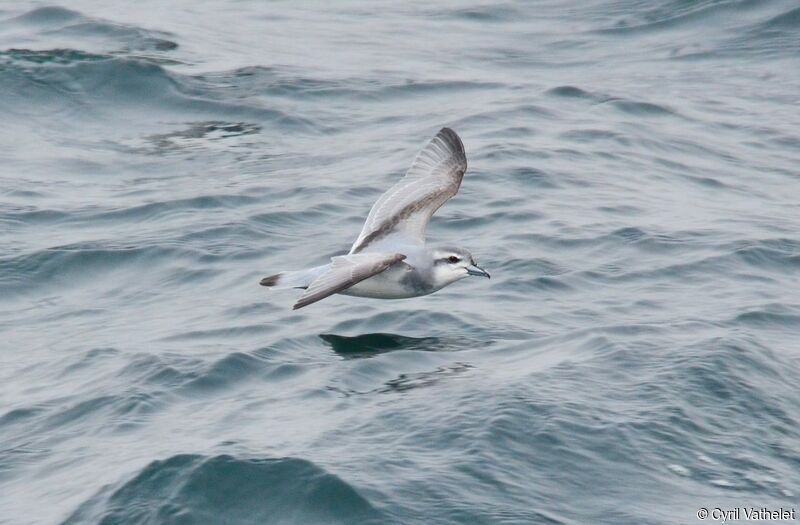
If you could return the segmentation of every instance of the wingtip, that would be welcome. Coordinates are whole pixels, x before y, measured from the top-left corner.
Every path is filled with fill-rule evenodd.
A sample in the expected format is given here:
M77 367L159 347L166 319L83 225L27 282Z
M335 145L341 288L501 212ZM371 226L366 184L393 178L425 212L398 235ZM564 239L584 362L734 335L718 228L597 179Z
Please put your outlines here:
M441 128L437 135L442 140L449 144L452 151L457 152L462 159L466 165L466 158L464 145L460 137L452 128L446 126Z
M438 133L438 135L442 135L450 137L455 139L460 143L461 141L459 136L452 128L445 126L446 127L442 127Z

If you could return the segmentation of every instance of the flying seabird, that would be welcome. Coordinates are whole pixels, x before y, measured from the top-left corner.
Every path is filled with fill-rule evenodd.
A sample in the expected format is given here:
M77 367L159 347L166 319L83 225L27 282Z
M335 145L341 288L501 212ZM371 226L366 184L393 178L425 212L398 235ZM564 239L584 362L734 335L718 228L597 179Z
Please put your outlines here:
M442 205L457 193L467 167L464 147L458 135L446 126L421 150L403 178L379 198L370 211L362 230L348 254L332 257L330 264L303 270L283 272L263 278L259 284L272 288L300 288L306 290L292 307L298 309L337 293L346 295L384 299L410 298L429 294L467 276L491 277L486 271L476 265L470 252L462 248L445 247L433 248L426 245L425 238L427 227L432 216Z

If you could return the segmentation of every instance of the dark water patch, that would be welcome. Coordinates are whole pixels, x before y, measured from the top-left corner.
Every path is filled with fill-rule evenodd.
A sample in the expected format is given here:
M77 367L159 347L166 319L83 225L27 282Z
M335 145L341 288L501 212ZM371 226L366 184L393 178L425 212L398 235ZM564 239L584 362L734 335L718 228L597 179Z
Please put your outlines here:
M627 205L617 205L613 206L601 206L597 207L597 210L607 213L617 215L630 216L634 216L642 214L643 209L635 206Z
M559 86L548 90L547 90L545 94L558 97L590 100L595 101L599 97L591 93L575 86Z
M48 25L63 24L84 18L79 12L57 6L46 6L37 8L4 22L17 22L40 25Z
M682 174L682 177L692 182L705 187L717 190L727 189L730 187L719 180L715 178L709 177L702 177L694 176L686 174Z
M0 193L12 197L16 197L30 199L36 199L40 198L45 197L46 194L44 192L27 189L7 189L3 190L0 190Z
M551 189L559 187L554 176L540 169L529 167L521 167L519 168L515 168L510 171L510 175L516 182L521 183L527 186L531 186L541 188Z
M83 61L97 61L111 59L106 55L88 53L83 51L71 49L31 50L27 49L16 49L12 48L4 51L0 51L0 64L7 67L14 63L24 66L25 61L34 64L46 64L65 65Z
M1 416L0 417L0 431L4 430L9 426L16 425L22 423L27 423L38 416L45 412L45 407L29 407L27 408L19 408L10 410Z
M453 340L436 337L411 337L388 333L371 333L351 337L332 334L320 334L320 338L331 347L333 351L345 358L354 358L371 357L382 353L400 350L429 351L451 351L463 348L463 341Z
M759 242L754 245L734 251L734 256L738 259L745 262L755 268L784 270L793 271L800 270L800 252L796 249L774 248L768 247L769 243Z
M184 391L192 394L209 393L230 388L234 385L238 385L250 378L266 366L266 361L248 353L235 352L220 359L210 366L197 377L186 383L183 387Z
M452 9L428 9L428 15L435 18L459 20L478 23L502 23L516 20L522 14L516 9L507 5L499 5L483 6L475 5L477 6Z
M238 458L227 455L210 457L186 454L152 462L130 480L104 489L82 505L65 521L64 525L93 522L105 525L122 524L224 523L234 525L256 524L260 525L293 523L314 524L385 524L385 517L351 486L340 478L303 459L293 458Z
M564 292L572 290L572 286L568 284L562 279L550 277L534 277L530 278L520 277L506 279L503 283L502 288L520 294L528 292Z
M73 217L71 213L66 211L47 209L37 209L31 206L20 209L13 209L4 213L3 220L13 221L17 225L44 223L55 223L60 222L68 218Z
M631 242L635 242L647 237L649 235L641 229L634 227L627 227L615 231L610 234L612 236L618 237L626 241Z
M248 304L244 304L240 306L234 306L226 309L225 313L235 318L242 316L247 316L255 314L260 315L269 315L286 312L284 308L278 306L271 301L264 302L257 302Z
M737 315L731 322L731 326L739 326L743 325L755 327L796 330L800 327L800 314L784 311L785 308L773 308L769 309L761 309L753 310Z
M675 111L663 105L645 102L613 98L605 101L607 103L620 110L625 113L636 116L655 116L676 115Z

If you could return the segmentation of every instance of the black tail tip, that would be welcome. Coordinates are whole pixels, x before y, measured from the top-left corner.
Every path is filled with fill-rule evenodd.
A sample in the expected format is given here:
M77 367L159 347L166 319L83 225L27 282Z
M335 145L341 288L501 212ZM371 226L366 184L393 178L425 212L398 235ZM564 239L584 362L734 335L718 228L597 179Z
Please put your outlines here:
M271 287L276 285L280 279L280 274L276 274L276 275L269 276L262 279L261 278L260 285L262 286Z

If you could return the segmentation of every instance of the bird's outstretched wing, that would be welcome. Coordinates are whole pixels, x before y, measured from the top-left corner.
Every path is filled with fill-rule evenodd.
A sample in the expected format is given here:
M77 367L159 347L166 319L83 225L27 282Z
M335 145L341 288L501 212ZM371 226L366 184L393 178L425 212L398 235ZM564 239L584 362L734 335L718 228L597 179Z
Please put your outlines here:
M344 290L370 277L382 272L394 264L403 260L407 256L397 253L363 253L333 257L331 267L324 273L311 282L305 292L293 306L294 310L301 308Z
M424 243L427 226L434 212L457 193L467 166L464 148L459 136L449 128L442 128L417 156L412 165L403 178L379 198L370 211L359 237L352 246L350 253L355 254L365 250L369 245L390 236L399 236L406 242L420 244Z

